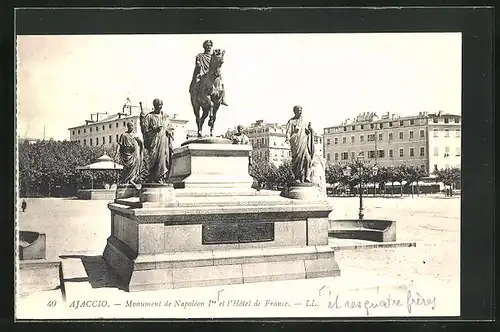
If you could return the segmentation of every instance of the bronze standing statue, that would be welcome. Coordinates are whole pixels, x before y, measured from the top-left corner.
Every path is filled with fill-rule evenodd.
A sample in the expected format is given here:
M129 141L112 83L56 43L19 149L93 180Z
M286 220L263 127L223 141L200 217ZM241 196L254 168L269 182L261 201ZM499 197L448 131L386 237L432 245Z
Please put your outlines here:
M119 162L123 165L123 169L120 182L123 184L132 184L137 187L136 181L138 180L140 173L142 161L143 147L143 143L140 137L134 132L134 124L131 122L127 122L127 131L119 136L117 150L117 154L119 157Z
M153 102L153 111L147 114L142 109L142 103L140 103L141 108L140 123L144 141L144 146L148 152L149 158L149 172L148 183L164 183L168 176L171 165L173 152L172 146L173 136L173 127L168 115L161 111L163 102L156 98Z
M190 92L191 102L196 119L198 137L201 138L203 125L207 117L209 117L208 124L210 128L210 136L213 136L213 130L216 119L217 112L221 104L227 106L225 99L225 93L220 70L224 60L225 51L217 49L212 52L213 43L210 39L203 43L204 53L201 53L196 56L195 67L189 91ZM200 109L203 111L200 116Z
M295 116L289 120L286 126L286 142L290 143L292 162L292 169L296 183L311 183L310 174L312 158L314 154L314 145L312 128L310 124L306 124L302 116L302 106L295 106L293 109Z

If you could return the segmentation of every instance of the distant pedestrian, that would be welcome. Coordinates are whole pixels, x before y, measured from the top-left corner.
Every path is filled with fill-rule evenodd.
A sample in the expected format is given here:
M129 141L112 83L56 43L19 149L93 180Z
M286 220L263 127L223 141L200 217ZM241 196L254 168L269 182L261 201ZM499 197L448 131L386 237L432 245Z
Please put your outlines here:
M22 210L22 212L26 212L25 211L27 207L27 204L25 200L23 199L21 206Z

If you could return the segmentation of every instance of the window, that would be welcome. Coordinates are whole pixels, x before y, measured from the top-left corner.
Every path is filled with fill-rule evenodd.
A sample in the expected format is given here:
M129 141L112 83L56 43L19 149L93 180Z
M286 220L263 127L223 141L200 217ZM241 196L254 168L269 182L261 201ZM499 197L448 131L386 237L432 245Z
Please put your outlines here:
M353 126L350 128L354 131L355 130L355 126Z
M414 157L414 148L410 148L409 151L409 153L410 157Z
M75 135L75 130L73 130L72 133L72 135Z
M412 120L409 120L409 124L412 125L414 125L414 119L410 119Z
M421 139L425 138L425 131L424 130L420 130L419 132L419 136Z
M277 144L276 140L275 142L274 140L273 145L276 146Z
M338 144L338 137L335 137L334 140L334 144Z
M96 145L99 145L99 139L100 138L96 137Z
M461 152L461 148L460 147L456 147L455 156L460 156Z
M400 121L400 127L404 126L404 121Z
M355 152L351 152L351 159L354 160L355 158Z
M119 138L118 133L116 136L116 142L118 142Z
M374 129L374 124L370 124L370 128L373 129Z
M405 149L401 148L399 150L399 155L400 157L404 157L404 150Z
M360 151L359 153L359 157L362 158L364 158L364 151Z
M360 127L363 131L364 128L364 125L360 125Z
M116 124L116 128L120 127L119 126L118 121Z
M351 143L354 143L355 141L355 136L351 136Z
M91 126L89 130L90 130L91 133L92 131L92 127Z
M325 144L330 145L330 141L331 143L330 138L327 138L327 143Z
M105 126L103 124L102 128L103 132L105 130Z
M123 121L123 125L125 128L126 124L126 121Z
M373 150L369 151L368 152L368 158L373 159L371 158L375 158L375 151Z
M343 137L342 140L343 144L346 144L346 137Z
M334 156L334 160L337 161L338 161L338 157L339 157L338 153L335 153Z
M459 123L460 119L459 118L455 118L454 121L454 123Z
M385 151L383 150L378 150L377 153L379 158L384 158L385 156Z
M448 157L449 156L450 148L449 147L445 147L445 157Z
M328 152L327 157L327 161L330 161L330 155Z
M438 137L438 129L433 129L433 137Z
M399 139L404 139L404 133L403 132L399 132Z
M413 131L409 131L409 138L412 139L414 138L414 132Z
M436 147L434 147L434 156L438 156L439 154L439 149Z
M433 118L433 123L438 123L438 118Z
M112 136L110 135L108 140L111 145L112 142Z
M378 140L381 141L383 140L383 135L384 134L380 133L378 135Z
M445 124L449 123L449 118L444 118L444 122Z
M363 143L364 143L364 135L360 135L360 142Z
M93 144L92 138L90 138L89 141L90 146L94 145Z
M112 127L111 123L110 125L109 123L109 129L113 128Z
M341 155L341 160L348 160L348 154L347 152L343 152Z
M380 123L379 126L380 129L383 129L383 123Z
M445 137L449 137L449 129L445 129Z
M375 135L373 134L369 134L367 138L367 141L374 141L375 139Z
M420 149L420 156L423 157L425 156L425 149L426 148L422 147Z
M393 158L393 151L391 148L389 151L389 157L392 158Z
M99 127L95 126L97 127L95 128L96 132L99 130Z
M393 127L393 122L389 122L389 127Z
M460 137L460 129L456 129L455 132L456 133L455 137L458 137L456 138Z
M343 131L347 131L347 127L343 127Z
M391 132L389 133L388 134L388 138L389 140L393 140L393 133Z
M80 129L78 129L77 133L80 134Z
M105 137L103 137L102 140L102 145L106 144L105 143Z

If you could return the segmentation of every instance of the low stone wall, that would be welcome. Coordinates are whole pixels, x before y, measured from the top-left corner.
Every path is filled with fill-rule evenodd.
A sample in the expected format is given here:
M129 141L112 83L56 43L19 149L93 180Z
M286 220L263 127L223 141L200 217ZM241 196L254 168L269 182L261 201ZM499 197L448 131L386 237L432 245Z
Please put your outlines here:
M396 242L396 222L392 220L362 219L346 219L344 220L329 220L329 236L336 238L347 239L355 239L379 242Z
M115 198L116 189L79 189L77 195L78 199L89 200L114 200Z

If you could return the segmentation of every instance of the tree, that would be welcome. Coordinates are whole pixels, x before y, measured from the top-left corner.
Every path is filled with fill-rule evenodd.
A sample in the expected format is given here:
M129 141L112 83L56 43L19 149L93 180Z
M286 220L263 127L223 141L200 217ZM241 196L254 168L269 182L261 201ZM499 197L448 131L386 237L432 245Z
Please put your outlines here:
M380 193L381 195L383 189L385 192L385 186L388 181L389 183L391 179L392 169L391 167L381 166L383 167L380 167L377 174L374 178L373 181L379 183Z
M461 180L461 170L458 168L446 168L444 169L436 170L432 173L436 176L437 181L442 182L445 186L449 186L451 190L450 191L450 195L454 195L453 194L452 186L457 183Z
M102 147L98 147L82 146L75 142L67 141L50 141L41 141L31 144L26 143L19 145L19 174L20 194L23 196L37 194L35 195L49 196L53 194L54 189L57 189L61 195L70 196L75 195L79 186L90 182L90 174L77 170L77 167L86 165L96 161L103 153L110 154L109 150ZM115 174L107 173L96 173L97 181L109 182L110 183L114 182Z
M399 165L393 168L392 177L391 181L392 181L393 184L396 181L400 183L400 196L404 195L403 194L403 187L402 183L403 181L407 176L407 169L406 165L402 164L404 165Z
M342 178L344 177L342 167L338 164L327 164L325 171L325 179L327 183L332 185L338 183L342 182Z

